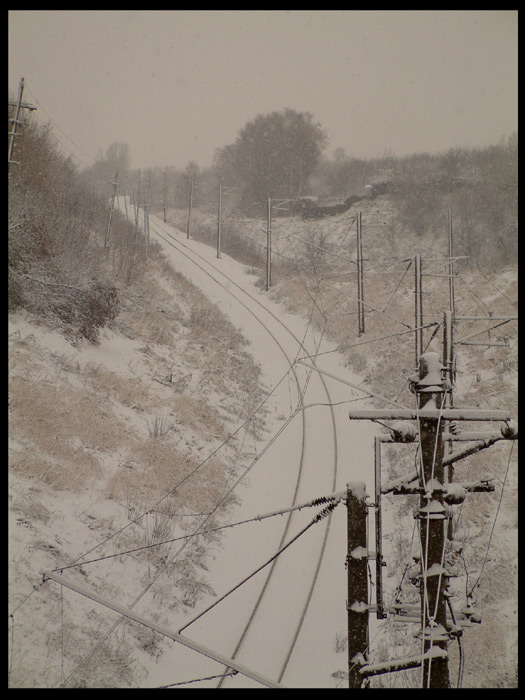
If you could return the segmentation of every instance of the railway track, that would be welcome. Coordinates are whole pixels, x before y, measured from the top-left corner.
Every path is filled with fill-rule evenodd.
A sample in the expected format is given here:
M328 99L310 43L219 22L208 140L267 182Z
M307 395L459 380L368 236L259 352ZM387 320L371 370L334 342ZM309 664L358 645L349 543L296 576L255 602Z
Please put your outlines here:
M303 342L263 303L240 286L221 270L179 239L173 231L154 216L150 216L150 230L167 245L176 250L224 290L249 313L253 316L272 340L278 352L284 356L292 374L302 408L303 390L293 360L269 325L278 324L293 341L297 349L309 353ZM299 613L294 622L294 630L286 649L282 655L282 659L276 680L280 683L285 673L304 622L315 587L325 552L331 521L331 515L325 520L322 539L316 555L310 558L310 582ZM230 656L234 660L239 655L250 632L254 628L262 604L270 589L281 559L277 558L273 561L243 629ZM305 411L301 409L302 423L302 435L300 453L298 461L295 487L291 506L296 505L299 491L305 479L305 461L308 426ZM336 485L338 460L336 423L333 409L330 405L332 454L330 471L331 479L325 492L334 492ZM286 518L278 549L284 544L291 529L294 513L290 512ZM323 375L316 373L327 403L331 403L330 393ZM217 686L238 684L238 679L227 675L226 668Z

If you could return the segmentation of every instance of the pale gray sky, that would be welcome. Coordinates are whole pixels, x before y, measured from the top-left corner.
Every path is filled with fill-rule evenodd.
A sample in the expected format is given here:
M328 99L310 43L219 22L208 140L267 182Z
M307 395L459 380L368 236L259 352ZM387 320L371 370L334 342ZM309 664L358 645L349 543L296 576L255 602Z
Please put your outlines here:
M37 118L46 123L52 118L57 138L85 164L116 140L129 143L132 168L174 165L181 169L192 159L202 167L211 165L215 149L233 143L241 128L258 114L291 109L310 112L329 134L328 154L342 146L350 156L375 157L386 151L399 155L417 152L435 152L458 146L472 147L492 145L517 130L517 10L251 10L95 10L9 10L9 92L15 96L21 76L28 87L24 97L38 106Z

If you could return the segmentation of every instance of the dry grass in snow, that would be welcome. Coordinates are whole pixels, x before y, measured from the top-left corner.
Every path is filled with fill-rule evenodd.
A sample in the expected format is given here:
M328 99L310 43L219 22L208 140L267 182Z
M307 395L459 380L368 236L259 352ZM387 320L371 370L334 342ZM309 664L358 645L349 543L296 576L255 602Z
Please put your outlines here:
M149 259L147 274L121 295L121 314L100 335L97 343L69 340L34 315L21 310L10 316L9 355L9 528L9 607L10 613L9 683L11 687L57 687L67 681L68 687L135 687L145 679L147 660L162 654L162 638L130 623L121 624L106 642L102 640L117 616L50 582L41 585L41 572L70 564L151 545L191 532L218 503L223 503L207 521L207 527L217 526L236 497L224 498L232 478L232 465L242 449L234 438L213 458L205 459L258 403L260 371L247 352L241 335L212 304L180 276L174 276L162 262ZM210 543L220 543L220 535L210 534L67 570L67 576L127 605L150 585L148 613L160 621L171 608L192 609L204 594L214 593L205 576ZM99 642L101 646L91 661L90 654Z

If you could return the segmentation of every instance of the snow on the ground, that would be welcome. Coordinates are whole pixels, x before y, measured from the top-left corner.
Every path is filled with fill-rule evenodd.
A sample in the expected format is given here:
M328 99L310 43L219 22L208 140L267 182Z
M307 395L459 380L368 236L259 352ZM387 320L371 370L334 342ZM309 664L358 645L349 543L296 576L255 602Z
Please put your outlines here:
M313 332L307 318L289 314L256 286L246 268L224 254L217 261L215 249L190 239L152 217L152 231L169 232L190 257L196 252L216 270L193 258L202 267L196 267L187 256L158 239L173 267L190 279L232 320L249 342L248 350L263 369L263 383L268 391L278 387L267 402L266 432L252 447L256 454L262 453L270 437L277 433L298 403L298 394L290 377L288 362L260 323L268 325L291 360L305 355L296 339L304 340L310 354L336 348ZM307 388L304 395L310 477L297 496L297 503L346 488L347 482L365 481L368 492L373 494L373 436L381 432L380 426L348 420L348 401L359 399L358 406L368 405L363 394L326 376L334 408L338 435L337 480L333 490L327 457L331 449L327 414L326 397L315 375L307 385L308 370L295 364L302 386ZM282 683L290 687L336 687L332 673L346 668L346 655L335 650L336 634L346 633L346 511L342 505L333 514L327 549L310 608ZM48 545L80 553L89 550L96 522L119 523L123 513L91 488L76 495L74 500L62 498L59 493L48 501L37 531L23 526L22 506L35 509L39 494L38 488L27 491L25 483L13 480L12 499L21 507L10 514L11 549L32 554L20 556L17 566L25 572L24 581L17 580L16 603L20 602L36 582L26 573L46 570L54 560ZM293 496L301 433L299 413L275 442L253 466L239 488L241 503L231 515L232 522L288 507ZM44 351L65 358L81 372L93 364L136 378L149 370L137 342L105 329L99 345L72 345L59 333L33 323L22 313L12 317L9 334L34 343ZM275 662L279 660L279 641L288 634L287 611L291 610L302 580L312 575L306 566L317 534L298 543L295 560L291 551L282 556L280 587L261 610L262 631L247 641L247 662L240 653L239 661L275 678ZM210 555L207 577L217 595L221 595L273 554L280 537L283 519L279 517L225 531L222 543ZM257 594L264 572L187 630L187 636L227 656L233 653L234 633L242 631L245 614ZM217 673L223 669L218 664L172 642L162 642L163 653L155 659L145 651L136 652L136 658L148 668L140 687L151 687ZM117 578L112 570L100 568L94 579L121 601L129 602L135 594L132 564L119 563ZM316 366L356 385L362 380L346 367L344 359L334 351L318 357ZM215 599L210 597L184 616L179 610L167 616L163 623L175 630ZM290 536L316 512L309 510L296 516ZM123 419L134 422L134 429L145 431L145 421L130 410ZM257 687L239 674L225 687ZM35 593L33 615L46 616L44 605ZM41 677L42 687L58 676L55 658L48 677ZM395 528L388 510L383 516L384 532ZM147 617L150 603L147 595L136 609ZM104 465L109 470L119 469L119 455L115 455L113 464ZM31 665L31 654L39 654L38 647L28 651L24 663ZM69 606L75 605L73 592L65 595ZM378 630L372 615L372 639ZM214 680L197 687L216 687ZM81 381L71 374L70 382ZM200 381L196 373L191 381Z

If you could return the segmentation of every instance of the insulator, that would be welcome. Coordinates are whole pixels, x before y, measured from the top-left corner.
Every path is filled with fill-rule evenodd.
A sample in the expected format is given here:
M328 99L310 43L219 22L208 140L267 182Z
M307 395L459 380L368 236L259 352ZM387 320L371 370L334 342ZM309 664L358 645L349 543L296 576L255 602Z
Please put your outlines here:
M451 421L449 424L449 430L451 434L458 435L461 431L461 427L458 421Z
M313 507L314 506L315 506L327 503L332 501L334 499L330 499L326 497L323 496L313 499L311 503Z
M392 438L395 442L404 443L414 442L417 437L417 429L413 424L404 422L397 422L390 426L391 434Z
M427 518L432 520L441 519L445 519L446 515L445 508L442 503L435 500L431 500L428 504L418 509L415 518L425 519Z
M504 438L509 439L518 439L518 424L515 420L510 420L505 423L501 428L501 433Z
M424 631L419 630L414 636L417 638L423 637L424 640L432 641L433 642L446 641L450 639L449 634L443 625L439 624L438 625L425 627Z
M446 503L450 505L458 504L462 503L465 499L467 491L464 487L459 484L455 483L450 483L446 485L446 492L443 498Z

